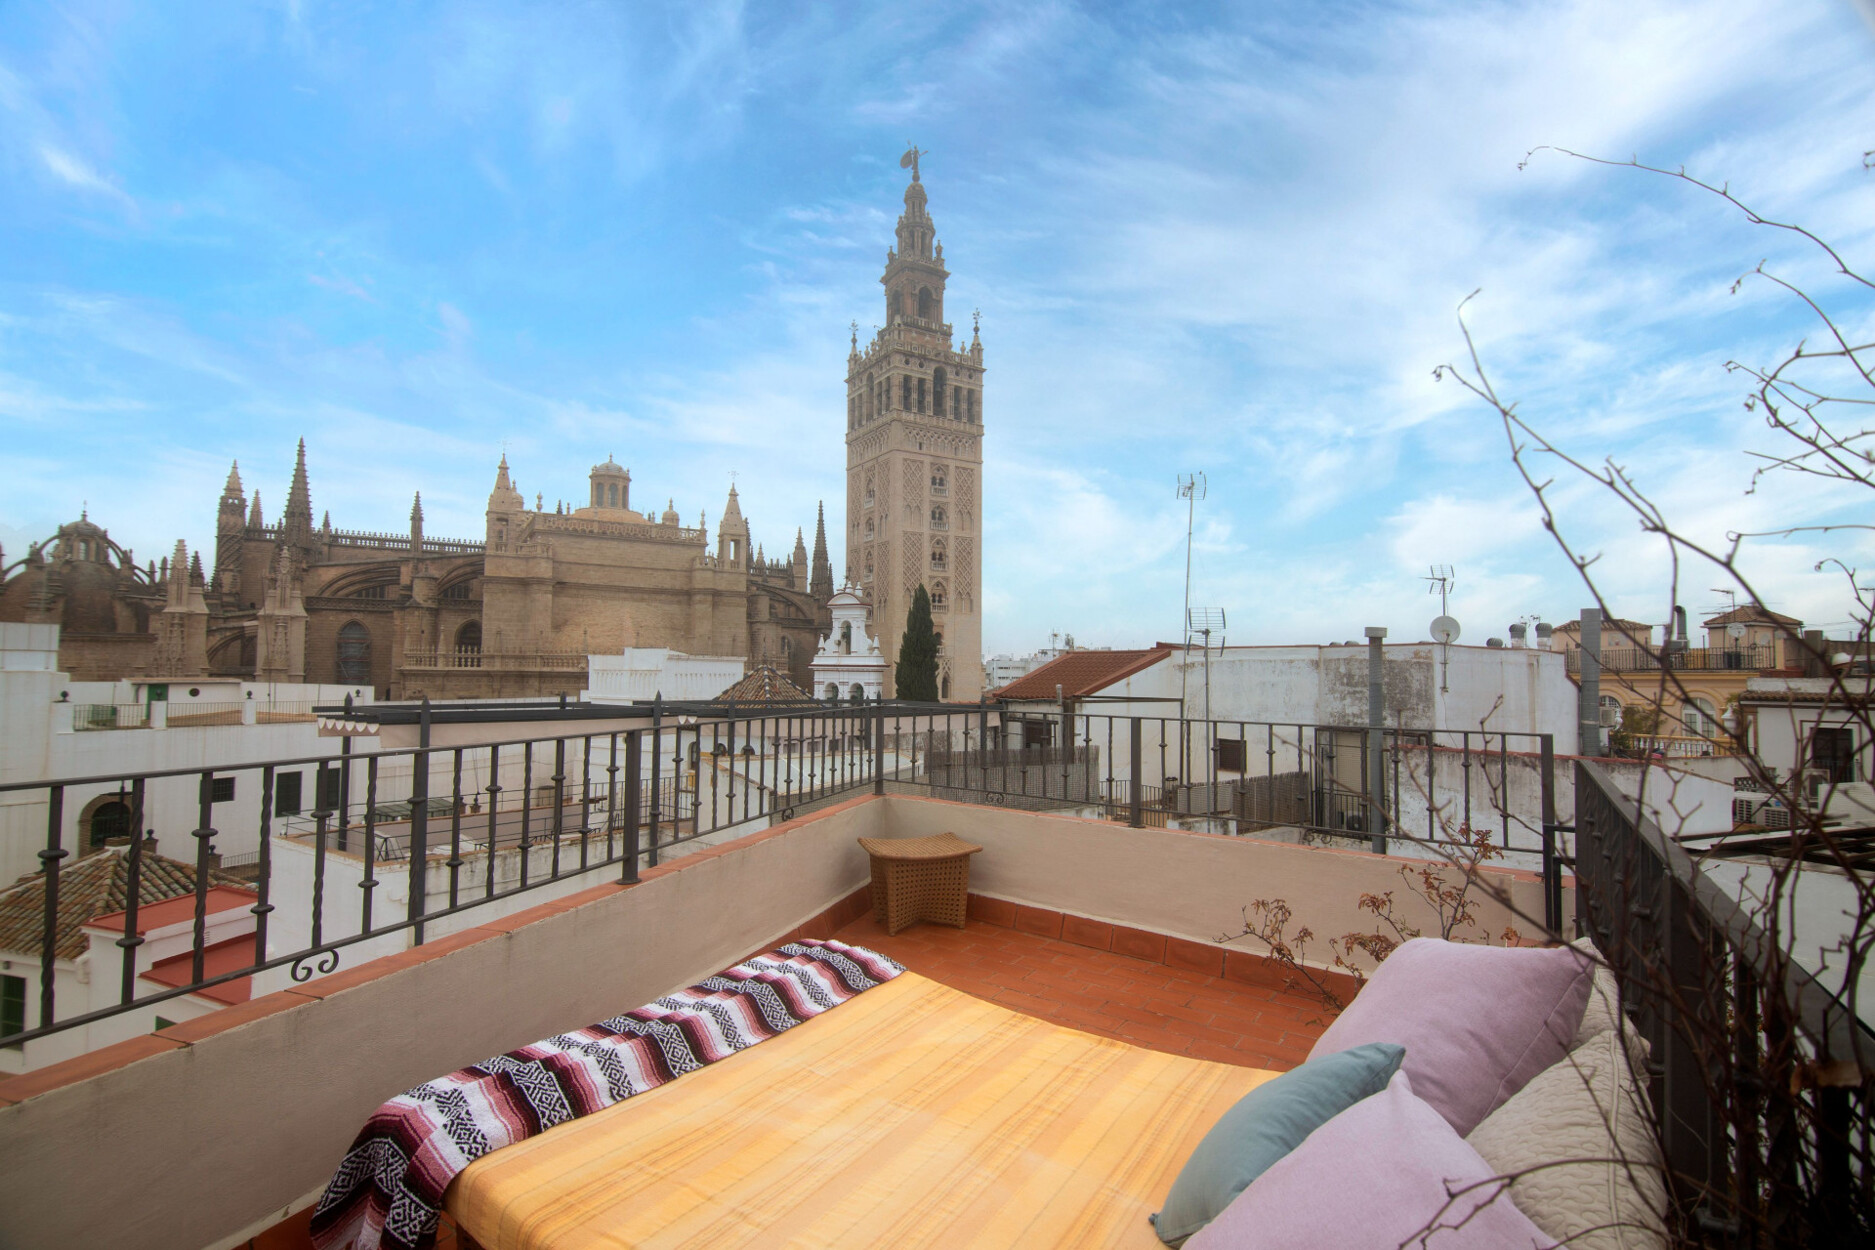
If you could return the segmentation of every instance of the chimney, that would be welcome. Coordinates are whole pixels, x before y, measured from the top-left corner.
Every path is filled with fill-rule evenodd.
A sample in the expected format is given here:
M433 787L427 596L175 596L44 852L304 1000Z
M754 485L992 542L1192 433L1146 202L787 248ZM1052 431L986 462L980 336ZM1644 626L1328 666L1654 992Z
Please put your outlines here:
M1601 756L1603 751L1600 717L1600 695L1601 613L1598 608L1581 609L1580 626L1579 749L1582 755Z
M1527 624L1521 621L1512 623L1508 628L1510 636L1510 645L1512 649L1526 649Z

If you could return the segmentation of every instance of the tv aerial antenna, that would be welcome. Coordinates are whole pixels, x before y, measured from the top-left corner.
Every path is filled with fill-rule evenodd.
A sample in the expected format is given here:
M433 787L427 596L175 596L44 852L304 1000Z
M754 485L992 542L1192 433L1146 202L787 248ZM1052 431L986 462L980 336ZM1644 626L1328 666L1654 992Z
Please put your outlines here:
M1183 607L1186 626L1186 650L1189 652L1191 611L1190 597L1193 544L1195 529L1195 504L1206 497L1208 490L1206 475L1201 471L1189 474L1180 474L1178 478L1178 497L1188 502L1187 558L1186 562ZM1186 677L1181 677L1181 717L1186 717ZM1185 666L1188 674L1189 664Z
M1460 623L1449 614L1449 597L1455 586L1455 573L1451 565L1431 565L1429 575L1425 578L1429 583L1429 594L1437 594L1440 599L1440 614L1430 623L1430 634L1441 647L1441 693L1449 692L1449 646L1460 637Z

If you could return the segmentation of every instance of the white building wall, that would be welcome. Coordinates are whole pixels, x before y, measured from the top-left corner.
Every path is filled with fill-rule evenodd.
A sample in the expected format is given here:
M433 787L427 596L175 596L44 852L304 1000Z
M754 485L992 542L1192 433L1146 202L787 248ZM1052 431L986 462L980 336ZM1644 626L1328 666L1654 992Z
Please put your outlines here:
M659 694L668 701L708 701L745 676L747 660L734 656L693 656L663 648L627 648L621 655L592 655L588 657L588 688L581 697L590 702L649 703Z
M1103 698L1138 698L1138 703L1088 705L1088 712L1178 718L1181 695L1189 718L1204 718L1208 702L1211 720L1361 726L1367 722L1367 648L1358 646L1229 647L1205 660L1199 652L1173 651L1166 659L1100 692ZM1573 754L1577 748L1576 695L1559 652L1452 646L1441 692L1440 648L1433 643L1392 644L1383 648L1386 722L1411 728L1498 733L1553 733L1558 754Z
M303 804L311 808L316 760L338 756L339 739L319 737L315 721L92 730L75 729L75 709L91 704L138 704L142 683L76 683L56 670L57 626L3 624L0 635L0 784L73 779L61 795L62 846L74 855L87 849L81 826L87 805L97 797L118 792L118 779L141 773L237 766L279 760L304 760ZM0 791L0 885L41 869L37 853L47 845L50 804L46 789ZM196 847L190 835L199 822L197 775L151 780L145 794L145 829L155 829L162 854L193 862ZM352 687L191 679L202 703L253 705L243 720L258 722L267 706L300 709L341 702ZM258 771L236 774L234 800L215 805L216 849L226 855L254 851L258 844L261 778ZM171 682L171 712L188 707L188 686ZM372 749L375 738L359 740L357 749Z

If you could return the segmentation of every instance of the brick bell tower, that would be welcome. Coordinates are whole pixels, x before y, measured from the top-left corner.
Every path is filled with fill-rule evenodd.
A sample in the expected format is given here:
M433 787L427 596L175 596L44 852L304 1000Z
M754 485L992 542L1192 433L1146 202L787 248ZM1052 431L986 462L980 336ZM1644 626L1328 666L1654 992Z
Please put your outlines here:
M875 636L887 662L886 693L892 695L892 670L915 590L923 583L932 600L934 626L941 637L939 691L948 700L975 701L984 689L981 656L981 468L983 349L975 327L969 348L956 351L944 310L947 272L920 175L919 151L913 147L900 162L911 170L894 249L888 251L881 283L885 290L885 323L862 353L854 326L848 373L847 449L848 453L847 578L868 597Z

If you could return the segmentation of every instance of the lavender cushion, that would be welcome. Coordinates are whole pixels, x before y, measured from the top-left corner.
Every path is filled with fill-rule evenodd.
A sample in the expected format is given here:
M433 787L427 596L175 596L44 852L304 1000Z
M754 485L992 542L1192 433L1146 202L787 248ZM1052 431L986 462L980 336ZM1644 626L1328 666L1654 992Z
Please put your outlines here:
M1440 1112L1459 1135L1465 1136L1541 1071L1562 1059L1575 1037L1587 1005L1594 964L1573 948L1503 948L1420 938L1408 941L1393 951L1351 1003L1317 1040L1310 1059L1372 1042L1394 1043L1407 1048L1403 1066L1420 1098Z
M1415 1096L1404 1070L1382 1091L1334 1117L1259 1176L1215 1219L1185 1242L1185 1250L1378 1250L1424 1245L1434 1250L1544 1250L1557 1246L1515 1207L1493 1169L1451 1129L1439 1113ZM1435 1229L1422 1243L1419 1234Z

